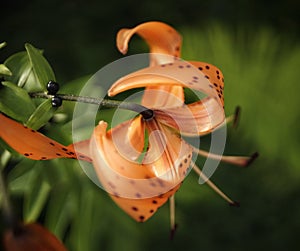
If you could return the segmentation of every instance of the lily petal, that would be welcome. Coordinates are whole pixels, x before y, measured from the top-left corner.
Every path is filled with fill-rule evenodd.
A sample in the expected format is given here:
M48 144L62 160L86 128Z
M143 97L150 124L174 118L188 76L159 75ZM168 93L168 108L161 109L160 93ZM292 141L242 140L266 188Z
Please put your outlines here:
M143 161L146 166L151 165L156 177L160 177L164 180L177 183L181 182L186 176L189 170L190 163L192 155L192 150L191 146L181 139L180 136L162 124L160 123L158 119L153 119L147 122L147 128L149 132L149 148Z
M140 35L148 44L150 48L150 65L152 66L167 63L171 63L174 61L174 57L179 57L180 53L182 40L180 35L175 29L168 25L164 23L160 22L146 22L135 27L131 29L122 29L118 32L117 37L117 46L120 52L126 54L128 49L128 45L129 41L134 34ZM141 104L147 107L177 106L184 101L184 97L183 88L178 86L153 86L147 88L144 94ZM147 92L148 89L157 90L162 90L157 96L155 100L153 100L153 96ZM178 98L176 99L171 99L165 94L166 92L172 94Z
M204 135L209 133L218 126L225 120L225 115L223 109L219 109L221 108L214 98L207 97L202 100L195 102L191 104L173 108L154 110L156 118L162 123L179 131L181 135L191 136Z
M149 198L168 192L180 183L184 178L188 168L192 154L192 148L186 144L177 137L178 145L173 142L168 142L169 138L175 139L175 134L173 135L166 130L165 136L158 135L166 138L159 138L155 134L152 139L149 135L150 148L145 157L142 164L136 162L123 156L117 146L113 141L114 128L106 133L107 124L101 120L99 124L96 128L91 139L90 149L93 163L100 181L107 192L113 195L130 199ZM168 146L164 149L158 148ZM130 120L124 123L131 123Z
M166 64L150 67L137 71L122 78L115 82L109 90L107 95L113 96L119 93L130 89L142 87L154 87L163 85L172 87L175 86L179 86L197 90L203 92L209 96L217 99L221 107L223 107L223 77L220 70L213 66L205 63L195 62L191 62L191 63L183 61L177 59L174 63ZM215 74L211 73L203 72L203 67L210 67L215 69ZM210 78L212 78L212 83Z
M181 106L184 102L184 92L182 87L180 86L172 86L162 85L160 86L150 86L145 89L141 103L143 106L148 107L154 108L167 107L176 107Z
M91 139L90 148L91 155L93 159L93 163L99 179L102 185L116 203L120 207L129 215L137 221L143 222L153 215L155 211L167 201L179 188L188 171L191 160L192 152L192 148L176 135L155 120L143 122L149 131L149 148L141 165L123 157L113 141L113 135L115 130L122 130L117 127L106 132L107 124L102 120L97 126ZM134 120L141 120L137 118L132 121L127 121L122 124L124 128L128 128L131 123L139 123ZM164 134L160 134L161 130Z
M2 139L11 147L16 151L28 158L35 160L42 160L58 158L76 158L90 162L92 162L90 158L82 153L74 150L73 146L65 146L47 137L42 134L23 125L11 119L0 113L0 138Z
M117 37L117 47L121 53L126 54L128 49L128 45L129 41L134 34L138 34L140 36L146 41L150 48L150 53L164 54L171 55L176 57L180 56L181 43L182 39L178 32L173 28L165 23L152 21L152 22L143 23L131 29L122 29L118 32ZM161 55L157 55L153 54L151 61L151 65L157 64L166 63L166 58L169 62L169 57L165 58Z

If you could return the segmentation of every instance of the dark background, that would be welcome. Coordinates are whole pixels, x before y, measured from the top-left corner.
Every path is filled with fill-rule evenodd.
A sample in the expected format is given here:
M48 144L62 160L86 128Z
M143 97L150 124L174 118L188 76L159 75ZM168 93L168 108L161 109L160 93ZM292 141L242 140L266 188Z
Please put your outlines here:
M104 64L116 59L119 55L115 48L115 34L121 27L132 27L137 24L147 21L156 20L164 21L178 28L187 26L201 29L215 22L220 23L233 30L241 26L254 29L261 27L272 27L276 33L291 39L299 39L299 11L300 7L299 1L294 0L280 1L264 0L260 1L242 0L225 1L217 0L206 1L192 0L179 1L175 2L171 0L157 1L121 1L117 0L103 1L90 0L84 1L75 0L61 1L57 0L49 1L29 1L14 0L10 1L3 1L1 9L1 38L9 43L9 47L1 53L1 59L12 53L23 49L23 43L29 42L36 46L46 50L46 55L50 62L55 62L54 67L58 77L64 80L81 76L88 73L92 73Z

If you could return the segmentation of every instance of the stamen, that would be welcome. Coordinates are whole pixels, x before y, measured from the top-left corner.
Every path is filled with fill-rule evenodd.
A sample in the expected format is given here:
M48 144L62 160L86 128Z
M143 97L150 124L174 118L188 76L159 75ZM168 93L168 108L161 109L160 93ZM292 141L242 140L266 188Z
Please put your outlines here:
M258 152L253 153L251 156L226 156L215 154L193 147L193 152L194 152L198 154L207 158L209 158L222 161L228 163L239 166L246 167L250 165L259 155Z
M177 224L175 222L175 195L174 195L169 198L170 208L170 224L171 226L170 239L173 240L177 227Z
M194 162L192 163L194 171L198 174L200 178L204 180L207 184L208 185L218 194L232 206L239 207L239 203L232 200L224 193L211 181L208 178L200 169Z

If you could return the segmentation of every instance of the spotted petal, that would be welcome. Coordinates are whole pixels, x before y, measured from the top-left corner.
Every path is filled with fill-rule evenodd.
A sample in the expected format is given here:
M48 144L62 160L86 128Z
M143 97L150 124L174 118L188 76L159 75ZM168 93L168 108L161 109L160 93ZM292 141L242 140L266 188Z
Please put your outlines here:
M161 127L152 126L150 131L149 142L150 147L141 164L123 155L122 145L115 144L113 135L115 127L106 133L107 124L101 120L98 126L97 126L91 139L90 150L96 172L104 188L111 194L116 194L121 197L136 199L140 197L146 198L156 196L170 190L184 179L187 169L189 165L192 152L191 147L186 144L176 135L172 135L169 130L160 131ZM183 162L187 165L180 172L179 167ZM157 184L156 189L150 184ZM132 123L130 120L123 123ZM135 186L130 185L134 182ZM169 141L171 139L174 141Z
M213 98L207 97L202 100L191 104L173 108L165 109L154 110L156 118L162 123L177 130L181 135L191 136L204 135L209 133L218 126L225 121L225 116L223 111L218 104Z
M0 138L16 151L21 154L28 158L35 160L42 160L58 158L76 158L90 162L92 161L88 156L78 151L75 152L73 146L65 146L47 137L42 134L23 125L11 119L0 113Z
M220 70L213 66L208 64L197 62L188 62L177 60L173 63L150 67L137 71L122 78L115 82L109 90L107 95L113 96L119 93L130 89L144 87L152 87L164 85L165 86L179 86L197 90L202 92L218 101L221 107L223 107L223 76ZM207 72L203 71L203 67L216 69L215 72Z
M133 120L125 122L118 127L112 129L106 132L107 124L101 120L94 132L90 142L90 152L93 159L93 164L99 179L104 189L109 193L112 198L125 212L138 221L145 221L177 191L186 175L190 164L192 153L192 148L163 125L153 119L149 121L143 121L138 117ZM149 132L149 149L143 159L142 163L138 163L123 155L119 149L120 145L114 143L114 134L121 136L118 131L124 128L129 128L131 123L140 123L135 120L144 122ZM140 128L138 127L133 127L132 133Z
M150 48L150 64L151 66L168 63L172 63L174 61L174 57L180 57L181 42L182 40L180 35L173 27L161 22L147 22L130 29L122 29L118 32L117 39L117 46L120 52L126 55L129 41L134 34L137 34L143 38L148 44ZM180 105L184 100L183 88L179 86L151 86L146 89L141 104L148 107L176 106ZM149 90L163 90L158 92L154 100L153 96L147 92ZM171 98L165 93L169 93L176 98Z

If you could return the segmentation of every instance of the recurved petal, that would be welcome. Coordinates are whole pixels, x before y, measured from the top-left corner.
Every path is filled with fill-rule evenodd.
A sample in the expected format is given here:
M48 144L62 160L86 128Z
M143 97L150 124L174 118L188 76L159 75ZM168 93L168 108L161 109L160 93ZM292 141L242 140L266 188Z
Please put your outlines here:
M157 142L157 135L149 136L150 146L152 155L147 153L145 159L142 164L124 157L113 140L114 128L106 132L107 125L104 121L100 121L99 125L95 129L90 142L90 148L91 156L93 160L93 164L100 182L105 190L112 195L123 198L134 199L151 198L165 193L171 190L176 186L184 179L190 160L192 154L192 150L188 145L170 146L168 145L178 143L169 141L169 136L162 136ZM182 167L182 174L179 178L174 175L174 170L178 170ZM155 149L163 146L167 145L167 148ZM177 153L172 151L178 151L182 150ZM154 136L152 141L151 136ZM131 123L130 121L124 123ZM182 163L186 164L184 167Z
M161 22L154 21L150 22L143 23L131 29L124 28L119 31L117 35L117 47L121 53L126 54L128 49L128 45L129 41L134 34L138 34L140 36L146 41L150 48L150 52L152 53L167 54L172 56L179 57L180 55L181 41L181 37L175 29L168 25ZM158 55L152 58L157 62L152 62L152 64L165 62L165 58ZM169 60L169 58L166 59Z
M28 158L36 160L42 160L58 158L77 158L85 161L92 162L88 155L86 155L78 151L75 151L72 145L68 146L65 146L56 141L53 140L38 132L27 127L22 124L15 121L0 113L0 138L6 142L9 146L19 153L23 155Z
M224 122L225 118L224 110L220 107L219 102L217 102L215 98L207 97L197 102L179 107L166 109L160 109L154 110L156 118L162 123L177 130L180 134L188 136L204 135L209 133L218 126Z
M177 86L184 87L197 90L202 92L208 96L212 97L217 99L221 107L223 107L223 103L217 91L214 87L214 83L210 82L209 76L202 72L202 66L200 69L197 62L193 62L191 63L177 59L172 63L168 64L158 65L140 70L130 74L122 78L115 82L109 90L108 93L109 96L113 96L119 93L130 89L144 87L157 87L165 85L171 87Z

